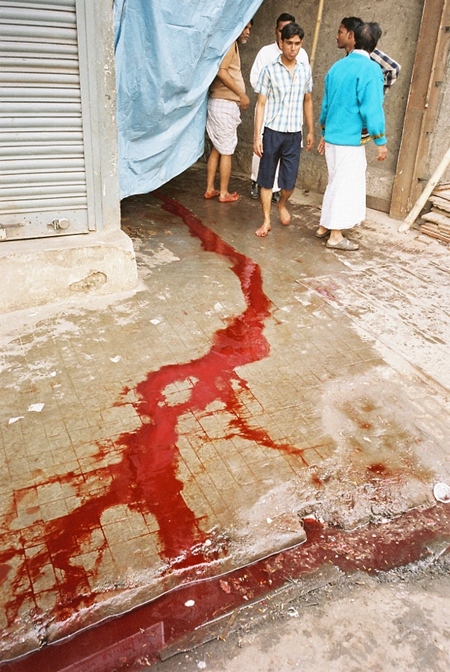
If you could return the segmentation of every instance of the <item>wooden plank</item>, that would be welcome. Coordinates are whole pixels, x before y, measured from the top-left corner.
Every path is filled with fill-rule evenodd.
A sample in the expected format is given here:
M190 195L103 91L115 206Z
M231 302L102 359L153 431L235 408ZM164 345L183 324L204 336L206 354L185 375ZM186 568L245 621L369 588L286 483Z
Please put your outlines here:
M441 189L435 188L431 197L432 199L434 195L435 197L449 201L450 201L450 189Z
M442 199L436 196L433 196L429 199L433 206L439 208L443 210L450 211L450 202L445 199Z
M440 240L444 242L450 242L450 235L447 235L443 233L441 233L437 230L436 229L432 229L425 225L424 225L420 227L420 232L429 236Z
M435 224L439 225L439 228L450 227L450 217L436 213L431 212L426 214L422 215L421 219Z
M414 222L420 214L421 211L425 206L434 189L450 163L450 146L446 152L440 163L429 180L413 207L397 231L401 232L405 232Z

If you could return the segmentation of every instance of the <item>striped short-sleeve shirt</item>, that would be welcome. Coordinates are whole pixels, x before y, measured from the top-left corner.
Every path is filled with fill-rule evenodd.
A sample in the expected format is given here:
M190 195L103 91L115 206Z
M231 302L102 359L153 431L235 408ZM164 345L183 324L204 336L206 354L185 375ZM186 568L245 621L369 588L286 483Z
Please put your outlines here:
M281 54L277 60L263 68L254 91L267 97L264 125L276 131L287 132L297 132L302 130L303 120L303 110L304 94L312 92L312 75L309 63L296 62L293 77L288 69L282 64Z

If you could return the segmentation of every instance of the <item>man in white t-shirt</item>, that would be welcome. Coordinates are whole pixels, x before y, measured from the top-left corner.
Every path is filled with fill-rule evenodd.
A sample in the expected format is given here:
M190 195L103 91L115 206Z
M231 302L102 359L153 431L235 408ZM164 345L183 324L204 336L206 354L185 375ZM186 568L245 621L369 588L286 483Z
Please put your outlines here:
M281 52L279 45L281 37L281 32L284 26L295 21L295 17L287 13L283 13L277 18L275 30L276 41L261 48L258 53L254 61L250 74L250 82L253 89L255 89L259 76L263 68L277 59ZM250 196L254 199L259 199L259 186L257 183L257 178L259 167L260 157L253 153L252 161L251 184ZM280 190L278 184L278 170L277 168L273 189L273 194L272 201L278 204L280 197ZM300 63L302 61L309 65L308 55L305 50L301 48L297 58Z

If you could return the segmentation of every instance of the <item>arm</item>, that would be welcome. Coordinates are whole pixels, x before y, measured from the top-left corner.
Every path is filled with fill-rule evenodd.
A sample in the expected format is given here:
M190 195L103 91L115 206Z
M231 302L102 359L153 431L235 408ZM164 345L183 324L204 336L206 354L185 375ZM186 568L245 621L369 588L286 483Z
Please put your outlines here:
M221 67L218 72L217 76L225 86L239 96L239 105L244 111L249 107L250 101L248 97L245 92L238 86L230 75L227 69Z
M249 99L244 90L238 86L229 73L228 69L233 56L237 47L236 43L233 44L223 59L220 65L217 77L222 83L225 86L239 97L239 104L242 109L246 110L250 103Z
M314 143L314 127L313 108L312 93L306 93L304 97L303 109L304 111L304 116L308 130L306 141L306 151L310 151Z
M363 89L360 101L360 111L364 124L377 147L377 160L382 161L387 157L387 142L385 134L385 119L383 107L383 79L380 72L378 76L370 78Z
M325 142L324 138L325 130L325 124L327 115L328 105L328 96L327 79L326 75L325 81L325 85L322 103L320 116L319 121L321 127L322 135L319 141L317 149L320 155L324 155L325 151Z
M259 92L255 113L254 136L254 140L253 151L257 156L261 157L263 152L262 139L262 135L265 112L267 97L263 94Z

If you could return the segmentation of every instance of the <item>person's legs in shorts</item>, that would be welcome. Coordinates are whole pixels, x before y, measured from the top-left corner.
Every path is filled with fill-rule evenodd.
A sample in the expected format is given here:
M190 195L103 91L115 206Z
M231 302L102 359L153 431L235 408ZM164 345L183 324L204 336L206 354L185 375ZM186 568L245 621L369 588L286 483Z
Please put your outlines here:
M263 223L255 232L258 237L265 237L271 228L271 212L272 190L274 182L276 170L280 154L280 145L282 141L282 134L269 128L265 127L263 135L263 152L260 163L258 174L258 183L260 186L260 198L262 206L263 216Z
M286 206L287 202L291 195L295 187L300 160L301 142L301 132L295 133L283 133L284 138L280 148L281 152L279 178L279 184L281 192L280 196L280 200L277 206L279 212L280 220L283 225L289 225L291 220L291 216Z

